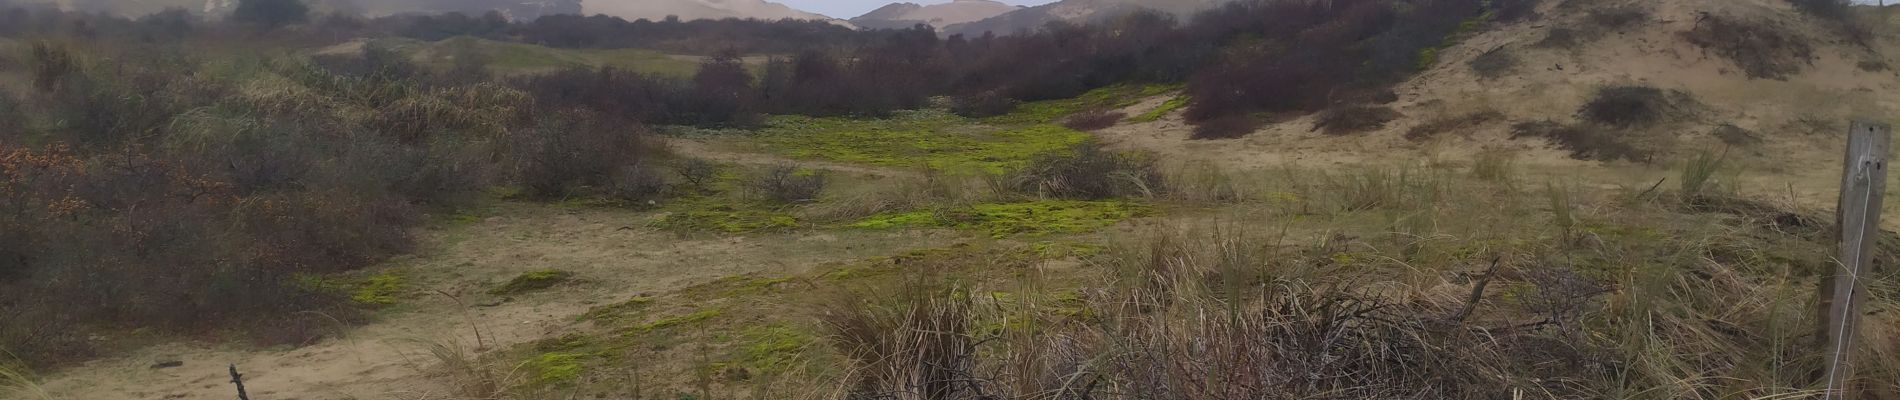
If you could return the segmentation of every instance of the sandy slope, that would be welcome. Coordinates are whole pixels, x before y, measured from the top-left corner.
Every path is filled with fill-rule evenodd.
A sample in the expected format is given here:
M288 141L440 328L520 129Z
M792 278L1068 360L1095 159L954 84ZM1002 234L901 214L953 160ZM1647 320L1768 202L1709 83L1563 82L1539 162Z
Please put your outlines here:
M1467 160L1484 148L1515 151L1528 171L1555 177L1584 174L1613 176L1633 184L1661 178L1682 159L1698 151L1722 151L1727 147L1709 134L1717 125L1727 123L1755 132L1765 140L1762 144L1728 149L1731 159L1744 166L1744 184L1758 192L1784 193L1808 205L1832 204L1846 120L1862 116L1894 122L1900 115L1900 76L1893 71L1865 72L1855 66L1865 59L1892 61L1888 55L1900 54L1890 26L1879 27L1882 37L1871 50L1847 44L1823 22L1799 15L1779 0L1687 0L1662 2L1631 0L1576 0L1546 4L1543 19L1506 26L1472 37L1442 52L1436 67L1395 88L1401 99L1390 106L1406 116L1377 131L1344 138L1313 132L1311 117L1275 123L1239 140L1189 141L1192 129L1176 115L1151 123L1118 126L1099 133L1106 141L1125 148L1151 149L1178 159L1206 159L1236 168L1264 168L1290 164L1317 166L1405 160ZM1511 139L1510 123L1546 120L1574 123L1576 112L1600 86L1636 84L1686 91L1700 103L1692 115L1645 132L1632 139L1660 152L1652 163L1578 161L1541 139ZM1747 78L1730 60L1706 53L1680 35L1693 28L1703 13L1743 19L1775 21L1814 43L1816 58L1809 68L1785 81ZM1632 28L1609 32L1574 49L1536 47L1551 29L1584 26L1588 10L1634 4L1650 10L1650 19ZM1503 113L1504 120L1450 133L1422 143L1403 139L1404 132L1429 120L1486 110ZM1472 59L1496 48L1513 53L1521 61L1515 71L1496 79L1481 79L1467 65ZM1158 100L1127 111L1134 116L1158 104Z
M165 345L90 363L51 377L45 388L62 399L204 399L233 397L225 365L235 363L243 370L251 396L260 399L439 399L449 389L430 376L438 362L425 351L426 343L454 341L474 349L478 327L488 350L553 336L575 327L574 317L594 306L622 301L643 293L657 293L723 277L756 272L792 274L821 263L885 255L943 243L926 233L878 232L772 235L744 238L682 239L674 235L642 228L652 213L528 204L503 204L482 222L433 230L425 235L426 249L421 255L389 263L413 284L413 290L377 322L354 328L340 327L344 337L297 349L262 349L190 343ZM545 267L572 271L581 282L486 307L479 304L494 302L484 291L518 274ZM156 369L148 367L157 359L183 360L183 367ZM437 290L460 297L460 303Z

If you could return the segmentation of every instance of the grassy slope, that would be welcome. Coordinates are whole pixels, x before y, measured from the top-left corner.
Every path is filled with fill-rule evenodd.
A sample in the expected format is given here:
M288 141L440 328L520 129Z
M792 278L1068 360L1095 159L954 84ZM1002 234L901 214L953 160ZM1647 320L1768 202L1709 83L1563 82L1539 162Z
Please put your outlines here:
M980 345L977 367L1005 386L1037 387L1032 371L1007 369L1037 357L1046 337L1121 338L1126 346L1160 346L1202 315L1345 297L1389 306L1373 325L1391 323L1407 336L1383 338L1373 328L1337 332L1374 343L1430 337L1415 347L1344 347L1326 352L1371 358L1397 351L1445 363L1436 368L1360 365L1344 372L1382 374L1366 381L1328 381L1360 390L1403 391L1426 387L1494 393L1513 388L1546 395L1626 398L1757 397L1806 391L1813 280L1830 251L1817 213L1751 201L1720 184L1656 192L1581 183L1548 185L1515 177L1506 155L1488 154L1469 164L1416 163L1323 170L1288 168L1239 173L1184 166L1170 172L1172 190L1156 198L1079 202L960 197L954 193L983 190L982 185L934 175L844 182L820 203L773 211L818 234L867 229L953 228L964 232L961 245L821 266L808 274L739 276L597 308L563 336L516 348L491 361L526 369L528 378L512 381L514 393L630 393L654 396L827 396L864 378L847 371L874 366L852 361L839 314L861 313L859 322L876 322L878 313L916 311L919 303L949 299L973 304L954 315ZM1033 104L1007 116L980 120L920 112L886 120L778 118L759 135L724 139L791 156L905 168L1000 170L1019 165L1028 154L1059 149L1086 134L1008 135L1014 129L1042 127L1071 112L1122 102L1163 89L1118 87L1073 100ZM1873 377L1900 371L1891 332L1879 330L1867 363ZM1154 301L1156 295L1130 282L1160 281L1179 306L1129 314L1125 304ZM1239 306L1222 300L1231 292L1282 286L1303 288ZM1176 379L1224 367L1189 358L1155 379ZM1195 333L1236 350L1270 348L1219 330ZM1900 286L1879 282L1871 309L1893 310ZM1102 328L1105 315L1136 322L1132 330L1172 328L1155 336ZM1444 326L1447 317L1461 314L1478 281L1488 286L1462 321ZM1121 348L1083 340L1085 355L1109 357ZM1104 367L1102 374L1133 380L1139 372ZM1893 313L1880 313L1870 325L1900 324ZM886 326L871 334L898 334L918 327ZM1017 232L1000 220L1046 229ZM1251 335L1291 340L1286 331ZM1467 334L1494 337L1492 341L1466 342ZM1407 375L1408 368L1432 371L1429 376Z
M516 74L540 72L575 66L601 67L608 66L657 75L676 77L690 77L698 67L698 59L690 56L678 56L647 49L561 49L521 43L504 42L468 37L457 37L434 42L427 42L410 39L378 39L375 43L387 46L400 52L413 55L418 63L431 67L446 68L452 65L454 56L471 50L489 58L491 70L503 74ZM759 60L747 59L756 64Z
M904 168L922 168L957 173L995 173L1019 166L1040 154L1061 151L1089 139L1089 134L1057 125L1061 118L1077 112L1099 108L1118 108L1175 88L1161 85L1123 85L1099 89L1075 98L1028 103L1008 114L986 118L967 118L938 111L900 112L897 116L885 119L821 118L794 116L779 116L769 119L767 127L756 133L756 140L744 138L755 150L800 158L847 162Z

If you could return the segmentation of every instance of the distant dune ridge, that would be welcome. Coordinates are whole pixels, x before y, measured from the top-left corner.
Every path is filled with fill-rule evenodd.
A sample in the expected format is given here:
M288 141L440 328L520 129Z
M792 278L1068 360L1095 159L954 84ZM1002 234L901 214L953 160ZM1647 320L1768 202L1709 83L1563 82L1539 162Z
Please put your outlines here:
M677 16L682 19L704 19L749 18L774 20L781 19L833 20L833 18L818 14L798 10L780 3L762 0L586 0L582 2L584 14L604 14L632 20L639 19L659 20L669 16Z
M1087 23L1144 9L1150 9L1185 17L1197 12L1208 10L1233 0L1063 0L1054 3L1021 9L985 19L940 27L945 34L981 35L986 32L1005 35L1038 28L1050 22L1059 21L1078 23Z
M532 19L543 15L566 14L603 14L631 20L639 19L660 20L673 15L685 20L702 19L749 18L773 20L794 19L842 21L828 16L802 11L780 3L764 0L304 0L316 9L323 11L341 11L371 16L379 16L400 14L461 12L467 14L479 14L494 10L516 19ZM236 5L237 0L57 0L58 4L67 9L91 12L103 12L131 16L143 15L169 8L180 8L212 14L227 12Z
M1020 10L1025 8L989 0L955 0L949 3L935 4L926 6L913 3L894 3L850 20L854 25L867 28L886 28L899 29L921 24L941 28L983 20Z

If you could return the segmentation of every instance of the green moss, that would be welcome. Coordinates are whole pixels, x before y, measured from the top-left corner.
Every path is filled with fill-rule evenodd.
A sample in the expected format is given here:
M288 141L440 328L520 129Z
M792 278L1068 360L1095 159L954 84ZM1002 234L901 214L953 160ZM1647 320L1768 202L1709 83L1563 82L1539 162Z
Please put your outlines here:
M397 301L397 297L407 286L404 278L393 271L384 271L384 272L369 276L358 283L351 294L351 299L354 303L371 306L385 306L393 304Z
M523 369L534 377L534 384L546 384L576 381L583 369L581 361L589 355L583 353L567 352L547 352L539 355L523 364Z
M1065 151L1089 139L1091 135L1054 124L1062 117L1087 109L1125 107L1146 98L1177 90L1178 86L1152 85L1119 85L1096 90L1076 98L1028 103L1009 114L992 118L970 119L939 111L903 111L888 119L817 118L801 116L773 116L759 133L758 140L762 149L794 157L901 167L920 167L956 172L1002 172L1023 165L1038 155Z
M786 370L794 365L805 348L815 342L816 336L806 332L783 325L770 325L750 328L739 333L738 337L743 343L741 358L746 367L765 372L777 372Z
M1153 208L1144 204L1118 200L1100 201L1045 200L1032 202L979 204L966 208L879 214L854 223L850 227L873 229L904 227L946 227L986 231L993 237L1028 236L1041 236L1059 233L1076 233L1092 231L1131 218L1149 214Z
M1171 113L1184 107L1188 104L1189 98L1184 95L1178 95L1166 101L1154 109L1129 119L1127 121L1131 123L1141 123L1157 121Z
M688 314L665 317L645 324L638 325L633 328L633 332L645 332L659 329L663 329L681 325L701 322L722 315L723 311L715 308L709 308L696 311Z
M579 321L597 321L607 323L618 322L645 310L653 301L653 297L642 296L630 299L626 301L605 306L596 307L576 318Z
M574 275L570 272L554 269L542 269L524 273L512 279L504 285L490 290L490 294L501 295L516 294L546 289L569 280Z
M1085 133L1050 124L999 127L979 125L971 120L938 111L907 111L889 119L816 118L799 116L774 116L758 136L763 149L795 157L901 167L923 167L952 171L976 171L999 172L1024 164L1037 154L1065 150L1089 138Z

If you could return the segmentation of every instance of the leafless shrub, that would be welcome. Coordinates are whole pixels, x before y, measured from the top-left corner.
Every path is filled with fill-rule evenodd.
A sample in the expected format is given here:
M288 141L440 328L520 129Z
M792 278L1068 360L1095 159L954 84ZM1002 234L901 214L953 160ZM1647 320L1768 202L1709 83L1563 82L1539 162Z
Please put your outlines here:
M717 176L720 168L718 164L704 159L696 158L683 158L673 162L673 170L683 181L697 191L706 191Z
M746 189L754 197L777 204L798 204L807 203L817 200L826 187L829 181L825 175L818 171L802 169L793 165L777 165L755 173L746 180Z
M520 144L513 146L520 154L522 166L518 176L522 184L534 195L545 198L552 198L587 193L588 189L611 188L615 186L614 178L625 168L634 166L657 151L644 141L642 132L625 128L583 112L571 112L544 119L534 129L515 135ZM618 193L623 197L631 193Z

